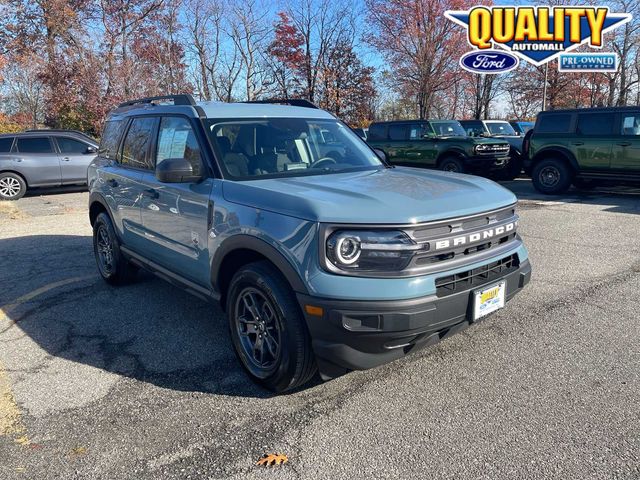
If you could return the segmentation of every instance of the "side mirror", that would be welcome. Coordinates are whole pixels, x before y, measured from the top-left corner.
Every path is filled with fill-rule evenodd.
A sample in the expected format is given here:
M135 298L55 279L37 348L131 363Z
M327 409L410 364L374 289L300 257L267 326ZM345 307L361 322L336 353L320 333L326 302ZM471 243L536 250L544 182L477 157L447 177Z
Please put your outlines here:
M382 161L387 162L387 157L384 151L380 149L375 148L373 149L376 154Z
M156 167L155 175L158 180L163 183L192 183L197 182L201 179L200 175L194 173L192 163L183 158L169 158L161 161Z
M96 147L92 146L88 146L85 153L88 154L96 154L98 150Z

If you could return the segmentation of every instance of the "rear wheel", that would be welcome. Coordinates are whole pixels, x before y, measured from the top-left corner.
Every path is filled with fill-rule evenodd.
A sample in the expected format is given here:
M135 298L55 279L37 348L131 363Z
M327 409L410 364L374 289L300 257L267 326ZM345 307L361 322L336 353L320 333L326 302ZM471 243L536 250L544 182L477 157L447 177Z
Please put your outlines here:
M110 218L106 213L102 212L97 217L93 226L93 237L94 253L99 272L104 280L108 283L113 285L117 285L129 283L133 281L138 269L134 266L122 255L114 228Z
M574 176L573 172L566 162L558 158L547 158L535 164L532 173L532 179L534 187L540 192L546 194L560 194L567 191L571 184Z
M459 157L448 156L441 160L438 165L439 169L445 171L459 173L465 173L466 170L463 162Z
M230 331L235 350L243 366L253 380L273 391L281 392L301 386L310 380L317 370L311 345L311 341L303 316L292 289L280 273L270 263L262 261L250 264L240 269L234 276L231 282L227 300Z
M18 174L11 172L4 173L0 173L0 200L16 200L23 197L27 190L27 186L25 180Z

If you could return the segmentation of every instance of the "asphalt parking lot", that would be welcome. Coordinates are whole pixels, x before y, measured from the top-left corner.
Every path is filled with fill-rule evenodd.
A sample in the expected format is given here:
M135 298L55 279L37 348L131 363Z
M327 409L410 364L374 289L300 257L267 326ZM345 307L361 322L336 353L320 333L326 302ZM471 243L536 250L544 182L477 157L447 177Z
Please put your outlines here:
M199 478L338 479L479 478L640 479L640 190L626 189L572 192L562 197L539 197L526 179L505 184L520 196L521 233L530 251L534 272L532 283L502 311L438 345L377 369L355 373L287 395L273 396L249 382L234 357L221 310L146 274L136 284L119 289L105 285L96 273L86 208L87 192L39 194L0 207L0 479L90 478L95 479ZM256 460L269 451L289 456L289 464L272 468L256 467Z

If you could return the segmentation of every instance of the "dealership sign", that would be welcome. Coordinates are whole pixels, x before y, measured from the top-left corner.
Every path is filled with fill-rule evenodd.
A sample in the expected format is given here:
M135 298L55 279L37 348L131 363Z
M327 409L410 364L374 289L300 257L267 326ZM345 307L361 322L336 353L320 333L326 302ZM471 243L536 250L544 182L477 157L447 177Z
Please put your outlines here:
M444 16L467 29L467 40L476 50L465 55L460 61L463 68L478 73L478 68L469 65L470 61L462 61L467 55L476 54L475 59L479 60L478 53L483 52L494 56L498 47L511 53L511 57L515 56L538 66L542 65L585 44L593 48L601 48L603 44L603 34L612 31L631 20L632 14L610 12L608 7L536 7L532 6L492 7L479 6L466 11L447 11ZM596 67L612 61L594 57L585 61L586 68L572 71L608 71ZM500 73L516 67L517 63L506 70L499 69L496 65L487 63L488 68L481 67L483 73ZM566 65L570 70L573 59L567 61ZM511 64L509 60L505 60L505 64Z

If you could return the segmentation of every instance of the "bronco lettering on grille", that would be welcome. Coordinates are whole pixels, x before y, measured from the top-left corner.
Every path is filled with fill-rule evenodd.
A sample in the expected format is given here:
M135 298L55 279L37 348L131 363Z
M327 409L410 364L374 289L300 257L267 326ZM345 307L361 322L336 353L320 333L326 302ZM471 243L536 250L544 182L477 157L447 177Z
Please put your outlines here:
M493 228L474 233L446 239L438 240L435 243L435 250L440 250L464 245L473 244L484 240L488 240L515 231L518 223L519 222L515 221L510 223Z

